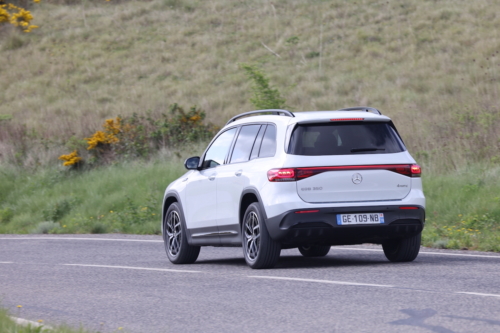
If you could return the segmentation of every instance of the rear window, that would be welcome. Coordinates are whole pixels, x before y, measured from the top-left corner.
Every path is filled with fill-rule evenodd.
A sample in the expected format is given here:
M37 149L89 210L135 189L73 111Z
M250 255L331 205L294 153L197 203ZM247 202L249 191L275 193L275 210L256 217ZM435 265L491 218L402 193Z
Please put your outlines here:
M381 122L343 122L341 123L303 124L296 127L291 137L288 152L289 154L313 156L322 155L338 155L396 153L406 150L398 135L389 123Z

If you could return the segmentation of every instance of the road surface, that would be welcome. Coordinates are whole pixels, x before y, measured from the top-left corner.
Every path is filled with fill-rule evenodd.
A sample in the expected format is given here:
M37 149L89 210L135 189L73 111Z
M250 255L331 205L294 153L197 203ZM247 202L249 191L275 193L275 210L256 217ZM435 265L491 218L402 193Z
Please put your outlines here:
M277 266L270 270L252 270L246 266L241 248L202 248L198 261L191 265L173 265L167 260L161 236L111 235L0 235L0 303L15 316L34 321L41 319L49 325L65 324L105 332L273 332L500 332L500 254L480 252L439 250L423 248L415 262L394 264L387 261L380 247L374 245L333 247L326 258L303 258L297 250L284 250Z

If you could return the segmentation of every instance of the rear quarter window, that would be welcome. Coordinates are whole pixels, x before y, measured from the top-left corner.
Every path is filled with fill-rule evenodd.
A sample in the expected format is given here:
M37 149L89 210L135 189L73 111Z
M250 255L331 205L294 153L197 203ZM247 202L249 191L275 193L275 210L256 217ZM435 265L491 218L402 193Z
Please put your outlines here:
M298 125L293 132L290 141L288 152L289 154L310 156L327 155L371 154L396 153L405 151L405 147L399 136L389 123L383 122L343 122L341 123L332 123L308 124Z
M272 157L275 155L276 151L276 127L272 125L267 125L267 127L263 137L262 142L260 149L259 155L257 155L261 158L266 157Z

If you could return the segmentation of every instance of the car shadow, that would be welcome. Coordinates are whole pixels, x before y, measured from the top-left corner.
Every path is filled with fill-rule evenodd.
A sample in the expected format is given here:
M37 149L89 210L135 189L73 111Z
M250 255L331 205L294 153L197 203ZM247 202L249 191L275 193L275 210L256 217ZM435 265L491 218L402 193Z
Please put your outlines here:
M304 269L313 269L329 267L369 266L392 265L395 264L383 259L367 259L345 258L341 258L331 255L320 258L309 258L301 256L289 255L282 255L276 265L273 269L295 269L299 268ZM217 259L199 260L193 265L221 265L246 267L246 263L244 258L226 258L222 259Z

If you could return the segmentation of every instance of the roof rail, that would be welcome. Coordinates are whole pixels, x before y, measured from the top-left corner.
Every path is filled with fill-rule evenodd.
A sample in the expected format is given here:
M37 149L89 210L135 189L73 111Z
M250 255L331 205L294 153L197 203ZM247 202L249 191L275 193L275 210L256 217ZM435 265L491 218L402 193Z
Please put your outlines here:
M362 106L357 106L359 107L353 107L340 109L337 111L359 111L370 112L375 114L382 115L382 114L379 110L375 108Z
M232 122L236 121L238 119L252 114L265 113L270 113L274 115L282 115L291 117L295 117L293 113L287 110L279 109L267 109L265 110L259 110L242 113L231 118L226 124L226 126Z

